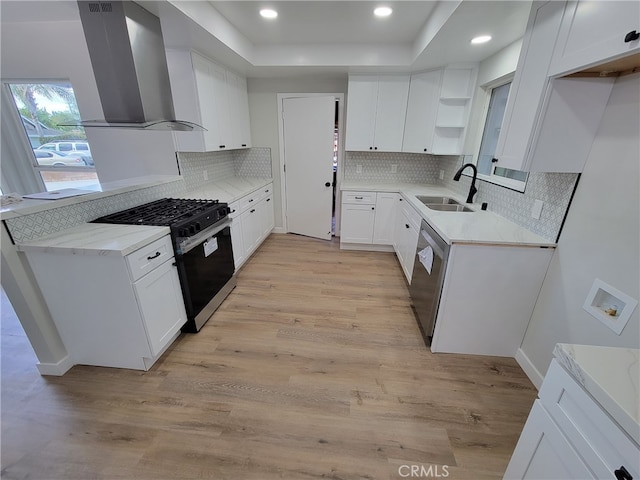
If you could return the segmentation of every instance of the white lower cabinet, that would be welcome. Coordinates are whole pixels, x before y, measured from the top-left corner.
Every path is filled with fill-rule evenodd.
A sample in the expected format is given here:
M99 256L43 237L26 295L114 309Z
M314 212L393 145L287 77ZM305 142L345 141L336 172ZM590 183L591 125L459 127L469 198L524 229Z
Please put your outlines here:
M515 357L524 335L554 250L550 248L504 245L466 244L453 243L450 248L431 347L431 352L476 354Z
M614 478L623 479L640 478L640 449L576 380L554 359L547 373L539 393L539 399L535 402L504 475L505 479L543 478L548 479L597 479Z
M233 220L231 228L232 244L235 269L240 268L271 232L274 227L274 216L272 183L265 187L257 190L229 205L231 210L230 216Z
M394 231L394 248L408 283L410 284L412 275L417 246L421 220L420 214L400 196L397 201L396 220Z
M168 235L124 256L118 254L74 253L52 249L45 251L25 251L26 255L66 348L74 364L79 364L147 370L179 334L180 329L187 320L170 238Z
M396 213L397 193L389 192L363 192L345 191L342 195L341 222L340 242L343 247L348 244L381 245L389 246L393 244L393 233Z

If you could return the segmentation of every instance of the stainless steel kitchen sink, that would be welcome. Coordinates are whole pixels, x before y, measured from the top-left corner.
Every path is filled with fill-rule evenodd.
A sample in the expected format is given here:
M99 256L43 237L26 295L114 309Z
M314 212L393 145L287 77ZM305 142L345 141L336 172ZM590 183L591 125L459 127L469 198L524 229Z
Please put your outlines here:
M426 207L430 209L439 211L462 212L472 212L475 211L463 205L459 204L425 204Z
M459 205L461 203L452 198L444 196L415 196L419 201L426 205L431 204L446 204Z

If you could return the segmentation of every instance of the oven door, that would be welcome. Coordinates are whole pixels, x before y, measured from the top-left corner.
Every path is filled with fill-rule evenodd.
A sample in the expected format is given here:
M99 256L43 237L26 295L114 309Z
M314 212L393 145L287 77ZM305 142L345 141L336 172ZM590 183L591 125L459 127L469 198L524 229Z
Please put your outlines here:
M188 319L182 331L197 332L201 328L235 286L234 265L230 226L231 219L191 238L190 244L177 250L176 261Z

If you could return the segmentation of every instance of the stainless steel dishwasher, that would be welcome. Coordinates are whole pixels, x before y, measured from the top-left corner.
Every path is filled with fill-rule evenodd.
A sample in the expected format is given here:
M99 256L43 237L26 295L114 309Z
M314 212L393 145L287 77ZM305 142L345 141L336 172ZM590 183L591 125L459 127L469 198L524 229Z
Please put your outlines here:
M426 345L430 346L435 324L444 278L450 246L423 220L421 225L411 282L409 289L415 313Z

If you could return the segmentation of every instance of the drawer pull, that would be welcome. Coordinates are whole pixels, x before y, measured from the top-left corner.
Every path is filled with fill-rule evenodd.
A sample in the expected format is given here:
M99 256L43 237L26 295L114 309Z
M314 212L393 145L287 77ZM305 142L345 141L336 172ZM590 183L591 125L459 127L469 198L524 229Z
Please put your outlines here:
M355 196L355 199L357 200L361 200L364 198L361 196Z
M408 224L405 224L405 226L408 230L410 227Z
M149 256L148 255L147 260L150 260L149 261L154 259L160 256L161 254L161 252L157 251L154 256Z
M251 212L249 213L254 213L255 211L255 209L253 209L249 211Z
M249 199L248 201L249 203L255 201L253 199Z
M624 466L621 466L620 469L614 470L614 474L617 480L633 480L633 479L632 475L628 472Z
M272 199L270 198L269 198L265 201L268 202Z

